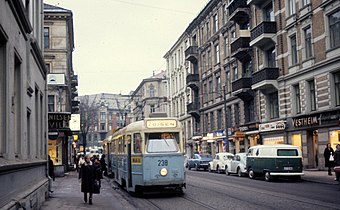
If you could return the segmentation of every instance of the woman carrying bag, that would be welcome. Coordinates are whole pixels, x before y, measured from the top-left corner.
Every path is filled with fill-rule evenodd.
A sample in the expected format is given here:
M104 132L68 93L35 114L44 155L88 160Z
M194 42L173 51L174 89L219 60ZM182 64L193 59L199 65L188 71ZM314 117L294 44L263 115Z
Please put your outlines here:
M328 143L324 151L325 165L325 167L328 167L328 175L332 176L331 169L334 165L334 152L333 148L332 148L330 143Z
M89 192L89 204L92 205L92 199L93 193L99 193L95 185L95 184L99 182L99 178L97 176L96 169L94 165L92 163L90 159L90 155L86 155L84 164L82 164L79 175L79 179L81 180L81 192L85 193L84 194L84 202L87 203L87 195Z

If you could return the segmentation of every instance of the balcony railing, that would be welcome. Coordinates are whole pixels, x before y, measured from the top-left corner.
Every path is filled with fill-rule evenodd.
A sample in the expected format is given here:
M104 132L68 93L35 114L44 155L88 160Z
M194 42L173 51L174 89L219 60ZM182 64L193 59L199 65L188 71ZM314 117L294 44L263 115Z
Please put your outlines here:
M197 62L198 51L198 47L196 46L192 46L188 47L185 51L185 56L186 60L187 60L193 63Z
M234 0L228 5L228 9L230 16L230 20L234 21L240 24L245 22L249 21L249 17L250 9L249 5L247 5L247 1L245 0Z
M251 88L252 82L252 78L248 77L244 77L232 82L232 92L233 92L243 89L247 89Z
M276 22L272 22L264 21L251 30L251 39L250 46L256 46L260 48L266 48L271 47L272 44L274 47L275 41L274 43L273 37L276 33L277 32L276 27Z
M254 73L253 74L252 83L253 85L259 83L263 81L270 80L276 80L279 76L279 69L277 68L270 68L268 67Z
M186 82L187 86L193 89L198 89L199 85L199 74L188 74L186 78Z
M248 53L249 53L250 48L251 49L249 45L250 41L250 37L239 37L238 39L231 43L231 51L232 57L234 57L238 59L238 60L242 60L246 55L251 56Z
M194 101L194 102L187 104L187 110L188 114L189 114L198 119L199 119L200 115L199 116L200 103L198 101Z

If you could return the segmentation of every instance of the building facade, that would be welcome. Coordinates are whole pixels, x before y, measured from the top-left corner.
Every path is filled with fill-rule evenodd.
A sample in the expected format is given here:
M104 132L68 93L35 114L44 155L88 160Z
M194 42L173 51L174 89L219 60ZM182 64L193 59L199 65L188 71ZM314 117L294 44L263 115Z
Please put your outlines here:
M80 151L84 150L89 151L102 146L101 142L106 138L107 134L115 130L123 127L130 123L130 95L114 94L102 93L100 94L95 94L91 95L79 96L81 109L80 109L82 120L82 125L87 127L89 129L83 128L81 130L82 132L86 132L85 136L81 135L80 141L77 146ZM85 121L84 115L90 116Z
M43 4L42 0L26 1L12 0L14 1L0 1L0 70L1 74L0 83L0 173L1 186L0 195L0 209L39 209L48 196L47 153L47 107L46 78L47 72L43 58Z
M340 20L340 1L316 0L308 0L298 1L294 0L278 1L247 0L211 0L189 25L179 40L189 40L184 50L185 59L190 62L190 67L186 80L187 85L190 89L192 101L188 100L187 111L199 125L200 135L197 135L195 152L209 153L213 154L220 151L243 152L250 146L258 144L293 144L301 147L303 154L304 167L324 169L323 151L327 143L331 143L333 149L339 142L340 97L339 74L339 54ZM168 60L173 55L168 54Z
M188 37L184 32L170 50L166 53L164 57L166 60L167 66L166 71L166 75L168 87L167 88L168 108L169 116L173 117L177 117L183 125L184 129L184 136L186 143L186 154L193 154L195 145L194 143L193 136L200 133L199 128L200 130L199 124L194 117L187 113L187 105L193 101L191 96L192 92L187 88L187 84L186 80L188 73L193 71L190 69L194 67L185 59L184 50L188 47L189 41Z
M151 77L144 79L132 93L131 96L131 122L133 122L144 119L150 115L150 113L159 112L167 113L169 117L167 100L167 87L168 87L165 70L157 74L153 73Z
M59 176L63 176L64 172L67 171L73 160L74 150L72 149L73 137L72 132L69 127L69 122L71 118L71 113L78 111L71 105L77 96L77 75L74 74L73 63L74 39L73 26L73 16L72 11L62 8L46 4L44 4L44 58L48 72L47 78L48 90L48 120L49 130L48 153L55 165L56 175Z

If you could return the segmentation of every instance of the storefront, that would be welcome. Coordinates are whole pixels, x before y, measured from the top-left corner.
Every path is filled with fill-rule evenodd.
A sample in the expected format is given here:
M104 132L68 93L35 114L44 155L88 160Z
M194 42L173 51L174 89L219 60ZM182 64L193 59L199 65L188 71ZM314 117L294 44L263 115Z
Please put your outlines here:
M297 117L288 119L288 127L289 125L288 133L289 139L288 143L294 145L298 146L302 149L304 167L309 169L311 168L320 169L324 169L324 160L323 153L327 143L331 143L331 145L335 150L336 144L340 143L340 132L339 125L340 111L337 110L333 111L326 112L310 115L304 115Z
M277 121L268 123L260 124L259 125L259 131L260 137L255 136L257 143L261 142L263 145L270 144L283 144L287 142L285 139L286 139L285 135L286 123L285 121Z
M48 150L48 154L51 158L55 166L55 172L56 176L63 176L65 171L67 171L67 167L69 162L68 151L68 147L69 143L73 141L72 133L69 127L69 122L71 119L71 113L48 113L48 125L49 131Z

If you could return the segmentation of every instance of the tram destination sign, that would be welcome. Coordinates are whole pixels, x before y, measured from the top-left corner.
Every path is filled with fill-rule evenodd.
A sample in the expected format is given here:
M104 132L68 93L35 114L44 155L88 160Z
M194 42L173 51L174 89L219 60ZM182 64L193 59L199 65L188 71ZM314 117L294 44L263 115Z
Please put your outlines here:
M147 128L173 128L177 127L177 121L172 119L165 119L161 120L147 120L146 124Z

